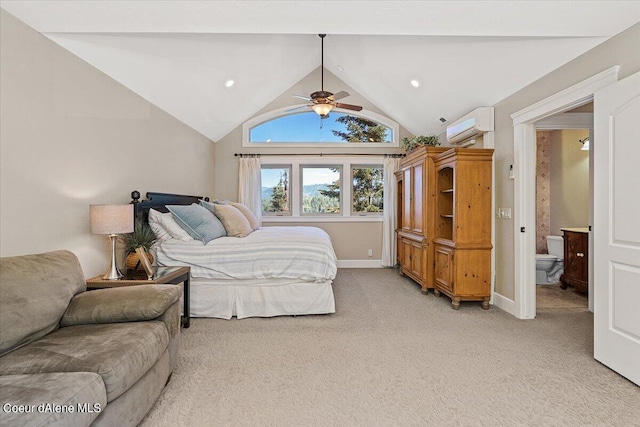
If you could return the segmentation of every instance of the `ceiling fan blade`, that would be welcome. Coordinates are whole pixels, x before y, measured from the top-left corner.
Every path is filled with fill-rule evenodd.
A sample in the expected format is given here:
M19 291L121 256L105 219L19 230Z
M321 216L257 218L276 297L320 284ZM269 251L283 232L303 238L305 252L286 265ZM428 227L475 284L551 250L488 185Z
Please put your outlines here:
M299 95L292 94L293 97L303 99L307 101L312 101L312 99L308 97Z
M337 103L334 105L338 108L351 110L356 111L360 111L364 108L363 107L349 104Z
M347 92L345 91L341 91L335 94L331 97L334 101L337 100L350 96L351 95Z
M311 105L303 105L288 109L284 111L286 112L290 112L300 110L302 109L311 107Z

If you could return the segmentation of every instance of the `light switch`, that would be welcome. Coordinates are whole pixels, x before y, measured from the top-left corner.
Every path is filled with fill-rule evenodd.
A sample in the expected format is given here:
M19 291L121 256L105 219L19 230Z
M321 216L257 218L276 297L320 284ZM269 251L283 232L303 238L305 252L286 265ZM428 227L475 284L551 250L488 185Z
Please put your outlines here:
M497 211L497 218L504 219L510 219L511 217L511 208L498 208Z

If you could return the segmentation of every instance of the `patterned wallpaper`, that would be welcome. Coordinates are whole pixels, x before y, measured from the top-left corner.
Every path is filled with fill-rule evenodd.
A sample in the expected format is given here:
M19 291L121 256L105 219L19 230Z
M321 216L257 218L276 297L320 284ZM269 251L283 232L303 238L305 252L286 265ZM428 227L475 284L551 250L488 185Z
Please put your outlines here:
M550 231L550 140L550 131L537 131L537 138L536 193L537 220L536 218L536 253L547 253L546 238Z

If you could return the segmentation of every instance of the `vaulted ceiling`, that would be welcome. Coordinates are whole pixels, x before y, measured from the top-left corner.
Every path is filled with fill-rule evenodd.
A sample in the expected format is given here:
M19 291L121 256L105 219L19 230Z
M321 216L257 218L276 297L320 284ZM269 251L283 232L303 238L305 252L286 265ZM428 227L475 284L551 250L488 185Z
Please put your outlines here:
M212 140L217 141L321 65L319 33L327 33L323 66L413 134L443 133L440 117L453 121L476 107L494 104L634 24L640 21L640 1L349 1L0 1L1 7L73 53ZM291 97L292 106L305 101ZM224 83L231 79L236 83L228 88ZM410 80L419 81L419 87L412 87ZM342 88L324 87L334 93Z

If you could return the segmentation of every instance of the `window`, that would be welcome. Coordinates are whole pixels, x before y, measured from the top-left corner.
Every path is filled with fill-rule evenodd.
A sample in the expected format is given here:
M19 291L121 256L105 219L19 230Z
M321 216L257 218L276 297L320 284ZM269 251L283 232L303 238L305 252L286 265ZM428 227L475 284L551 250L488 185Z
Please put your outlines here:
M262 210L264 215L291 215L289 191L290 186L289 182L291 174L291 166L277 166L263 166L261 169Z
M376 214L381 214L383 211L383 188L384 184L383 175L383 167L380 165L364 166L352 166L352 212L359 215Z
M302 214L341 214L341 196L342 166L301 166L300 171L302 186L301 184L302 198Z
M286 107L263 114L248 121L243 124L243 146L250 147L302 147L311 145L324 147L349 146L360 148L367 147L399 147L398 129L398 124L387 118L378 114L364 110L357 113L346 110L334 109L324 120L313 111L298 113L287 112L292 107Z
M284 156L263 156L261 169L263 218L267 222L382 222L384 186L382 156L365 157L361 156L330 157L312 156Z

